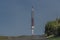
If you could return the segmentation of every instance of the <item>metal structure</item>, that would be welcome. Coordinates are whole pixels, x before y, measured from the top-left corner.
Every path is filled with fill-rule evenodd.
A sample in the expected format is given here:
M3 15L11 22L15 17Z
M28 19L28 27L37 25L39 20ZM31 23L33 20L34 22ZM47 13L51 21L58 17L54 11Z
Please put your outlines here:
M32 9L31 18L31 23L32 31L32 35L34 35L34 9L32 5Z

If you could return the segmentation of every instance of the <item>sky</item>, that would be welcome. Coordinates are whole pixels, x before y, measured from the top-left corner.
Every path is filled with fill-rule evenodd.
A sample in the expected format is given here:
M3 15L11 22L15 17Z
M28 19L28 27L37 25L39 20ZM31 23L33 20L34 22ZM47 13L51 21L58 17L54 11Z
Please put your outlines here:
M55 20L57 17L57 16L60 17L60 0L0 0L0 35L7 36L13 36L26 35L32 35L31 32L31 18L32 4L34 7L34 22L35 30L34 28L35 32L35 35L40 35L44 34L45 28L45 24L49 21Z

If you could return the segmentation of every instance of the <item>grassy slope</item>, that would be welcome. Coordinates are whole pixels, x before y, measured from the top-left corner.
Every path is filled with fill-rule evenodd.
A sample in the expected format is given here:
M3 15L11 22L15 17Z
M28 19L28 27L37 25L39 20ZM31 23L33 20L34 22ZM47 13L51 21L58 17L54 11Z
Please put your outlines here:
M8 40L8 36L0 36L0 40ZM26 38L31 38L31 36L19 36L15 38L23 38L21 39ZM11 37L13 39L16 37Z
M60 37L52 37L54 38L49 38L49 40L60 40Z
M60 37L52 37L54 38L49 38L49 40L60 40ZM4 40L9 38L6 36L0 36L0 40ZM30 38L30 36L19 36L19 38Z
M9 38L6 36L0 36L0 40L5 40Z

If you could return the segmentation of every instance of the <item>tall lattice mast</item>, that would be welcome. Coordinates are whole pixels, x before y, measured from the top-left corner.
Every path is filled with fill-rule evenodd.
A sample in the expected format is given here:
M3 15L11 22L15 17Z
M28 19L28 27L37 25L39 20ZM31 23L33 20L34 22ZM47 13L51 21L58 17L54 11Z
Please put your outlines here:
M34 35L34 9L32 5L32 9L31 18L31 23L32 31L32 35Z

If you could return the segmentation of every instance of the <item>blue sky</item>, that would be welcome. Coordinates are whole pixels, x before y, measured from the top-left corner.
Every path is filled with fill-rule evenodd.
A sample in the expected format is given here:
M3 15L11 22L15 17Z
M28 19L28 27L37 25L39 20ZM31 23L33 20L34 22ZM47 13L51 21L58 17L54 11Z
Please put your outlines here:
M58 15L60 18L60 0L0 0L0 35L11 36L25 35L31 35L31 15L32 5L33 4L35 12L34 13L34 19L35 23L34 21L35 27L35 33L36 35L40 35L43 34L45 29L44 28L44 27L47 22L48 21L55 20ZM32 2L33 2L34 3L32 3Z

